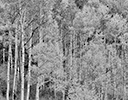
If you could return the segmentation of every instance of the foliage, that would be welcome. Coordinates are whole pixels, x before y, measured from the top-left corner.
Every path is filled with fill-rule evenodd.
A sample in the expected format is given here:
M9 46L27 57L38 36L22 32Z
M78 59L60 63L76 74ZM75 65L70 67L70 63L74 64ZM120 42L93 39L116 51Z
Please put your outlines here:
M60 100L114 100L115 98L118 100L123 100L127 99L127 78L128 50L128 36L127 29L128 31L127 14L127 0L64 0L21 0L20 4L21 8L20 10L18 1L12 0L3 0L2 2L7 6L0 7L0 40L1 44L0 51L2 59L0 66L0 82L6 83L7 64L8 60L3 61L5 52L5 57L8 57L8 49L9 39L11 39L12 51L12 60L11 64L12 68L10 71L10 86L12 87L14 68L15 54L13 54L14 48L15 47L14 40L16 33L18 36L18 43L17 76L17 87L20 87L21 77L20 69L21 59L24 56L21 54L22 50L21 43L25 42L25 74L24 72L25 80L25 84L28 84L29 79L28 74L28 51L31 47L32 51L31 60L32 60L30 68L31 70L30 82L31 88L30 90L34 88L34 90L30 92L30 96L35 96L36 89L35 84L39 86L40 98L50 98L54 100L61 98ZM24 33L25 40L21 42L21 36ZM28 46L30 39L32 39L32 47ZM1 89L6 89L6 85L1 84ZM22 17L25 18L24 24L20 22ZM18 98L21 93L17 93L18 89L16 92ZM11 31L11 37L9 37L9 31ZM41 33L41 42L39 42L40 35ZM30 32L32 32L32 36L30 36ZM0 98L4 99L0 94ZM34 97L30 98L34 100ZM23 25L25 27L20 27ZM26 94L26 89L24 91Z

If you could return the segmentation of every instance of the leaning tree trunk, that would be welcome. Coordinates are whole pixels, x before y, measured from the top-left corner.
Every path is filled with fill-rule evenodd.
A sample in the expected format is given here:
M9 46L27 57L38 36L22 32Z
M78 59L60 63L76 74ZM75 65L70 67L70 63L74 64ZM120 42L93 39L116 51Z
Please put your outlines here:
M26 100L29 100L30 92L30 81L31 73L30 72L31 68L30 70L31 66L31 47L29 50L29 58L28 71L28 78L27 91L27 95ZM32 39L30 39L29 46L30 48L32 45ZM32 26L31 24L31 28L30 37L32 34Z
M7 72L7 87L6 96L6 100L9 100L9 96L10 86L10 64L11 52L11 42L10 35L11 33L9 31L9 48L8 55L8 59Z
M17 68L18 54L18 40L17 42L18 34L17 30L16 28L15 39L15 57L14 70L14 74L13 85L13 89L12 100L14 100L14 95L16 90L15 86L16 88L16 78L17 72Z

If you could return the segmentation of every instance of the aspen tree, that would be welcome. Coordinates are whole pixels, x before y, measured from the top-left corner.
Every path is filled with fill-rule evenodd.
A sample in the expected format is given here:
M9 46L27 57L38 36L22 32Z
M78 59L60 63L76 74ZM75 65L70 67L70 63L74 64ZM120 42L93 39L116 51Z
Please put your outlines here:
M3 64L5 64L5 44L4 41L5 43L4 37L4 33L3 35Z
M13 69L13 59L12 54L12 50L11 48L10 55L10 65L11 63L10 68L12 72Z
M105 73L106 78L105 87L105 93L104 100L107 100L107 73ZM106 64L108 63L108 59L107 54L108 56L108 51L107 49L105 53L106 55ZM107 67L107 66L108 65L105 65L105 71ZM104 40L105 49L106 47L105 41Z
M23 23L21 26L22 34L21 32L22 36L21 39L22 37L22 42L21 40L22 44L22 59L21 72L21 100L24 100L24 68L25 58L25 54L24 41L24 36Z
M36 100L39 100L39 86L38 82L38 78L37 76L37 80L36 89Z
M11 32L9 30L9 45L8 58L7 71L7 87L6 96L6 100L9 100L9 96L10 86L10 62L11 58L10 60L11 56L11 39L10 38Z
M29 58L28 71L28 78L27 91L27 95L26 100L29 100L30 92L30 82L31 72L30 74L31 68L31 59L32 61L31 56L31 47L29 50ZM29 47L33 46L32 45L32 39L30 39L29 43ZM32 26L31 24L31 28L30 37L32 34Z
M62 90L62 93L63 97L62 95L63 99L61 100L65 100L65 92L66 91Z
M123 51L122 49L121 56L122 68L123 72L122 70L123 74L123 100L125 100L126 97L125 92L126 94L125 89L125 74L124 73L125 71L124 66L125 68L124 63L124 50L123 52L124 48L124 45L122 45Z
M39 81L37 76L37 84L36 84L36 100L39 100L39 82L38 82ZM42 32L41 32L41 27L39 28L39 43L42 43ZM40 17L40 22L41 22L41 5L42 5L42 3L40 3L39 7L40 7L40 12L39 13L40 15L39 16ZM42 24L40 23L40 24Z
M41 44L42 40L42 37L41 26L39 29L39 41ZM40 5L40 13L39 11L40 17L39 15L40 19L40 25L41 23L41 14L42 16L41 10L42 12L41 7L42 3L40 3L39 7Z
M17 72L17 68L18 54L18 39L17 41L18 37L18 33L17 29L18 31L18 27L16 30L15 37L15 57L14 70L14 74L13 85L13 89L12 100L14 100L14 96L16 89L15 90L16 82L16 78Z
M19 68L18 70L18 74L19 72L19 71L21 68L21 98L19 99L24 100L24 59L25 61L24 56L25 58L24 51L25 53L24 46L24 34L23 23L23 19L22 21L23 17L23 13L21 9L22 9L21 6L21 0L18 0L20 13L20 20L19 21L20 25L20 29L18 30L21 30L21 34L20 32L21 36L21 41L20 39L21 44L21 48L22 50L20 52L20 57L22 58L18 59L21 61L19 62L20 68L20 69ZM19 76L20 75L18 75L18 76Z
M25 49L24 42L25 44L24 39L24 20L26 16L25 17L26 11L26 9L21 12L21 3L20 5L21 1L19 0L19 4L21 15L20 21L21 27L21 41L22 51L21 56L22 54L21 67L21 100L24 100L24 71L25 57Z
M25 58L24 49L25 51L24 46L24 34L22 32L22 59L21 72L21 100L24 100L24 65L25 59L24 56Z
M25 62L24 56L25 58L24 51L24 35L23 37L24 34L22 32L22 59L21 72L21 100L24 100L24 60Z
M70 56L70 69L69 67L70 72L70 81L72 77L71 76L72 76L71 71L73 68L73 52L72 54L73 48L73 34L74 30L73 32L72 27L70 27L71 32L70 35L70 48L69 52ZM71 21L72 26L73 24L72 19Z

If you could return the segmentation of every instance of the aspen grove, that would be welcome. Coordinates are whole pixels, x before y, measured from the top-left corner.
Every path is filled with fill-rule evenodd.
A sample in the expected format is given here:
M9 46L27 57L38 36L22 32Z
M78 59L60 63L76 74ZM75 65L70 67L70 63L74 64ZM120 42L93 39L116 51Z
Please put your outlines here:
M128 0L0 0L0 100L128 100Z

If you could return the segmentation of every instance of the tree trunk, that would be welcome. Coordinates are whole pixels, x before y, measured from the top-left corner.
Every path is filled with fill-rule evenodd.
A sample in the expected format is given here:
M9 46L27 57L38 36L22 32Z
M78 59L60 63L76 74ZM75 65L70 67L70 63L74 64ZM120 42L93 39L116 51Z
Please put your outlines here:
M107 49L106 43L104 38L104 46L106 50L105 53L106 57L105 55L106 59L105 72L107 69L107 63L109 63L109 51ZM105 73L106 77L105 87L104 100L107 100L108 96L107 98L107 92L108 94L107 89L108 85L107 80L107 76L108 78L107 73L106 71L106 75Z
M18 34L18 32L16 30L15 39L15 59L14 70L14 74L13 85L13 89L12 100L14 100L14 95L16 90L15 85L16 87L16 79L17 71L17 67L18 53L18 42L17 44L18 40L17 42Z
M80 46L81 48L80 41L80 34L78 30L77 37L77 48L78 46L77 51L77 74L78 82L80 82L80 64L81 63L80 60L81 62L80 58L81 60L80 56L81 58L80 53Z
M124 52L125 46L122 46L123 50L122 51L122 59L121 57L122 63L123 75L123 100L126 100L126 93L125 82L126 84L125 79L125 53Z
M37 78L36 91L36 100L39 100L39 89L38 76ZM39 29L39 43L42 43L42 37L41 26ZM40 22L41 22L41 2L39 6L40 6L40 14L39 12L40 16L39 14L40 18ZM42 23L40 23L40 24L41 24Z
M70 41L70 67L69 72L70 70L70 81L72 77L71 76L71 75L72 71L71 73L73 66L72 67L73 63L73 59L72 48L73 48L72 41L72 34L71 32Z
M22 59L21 72L21 100L24 100L24 63L25 59L24 56L25 58L24 51L24 34L22 32Z
M12 72L13 70L13 59L12 54L12 50L11 48L10 57L10 61L11 65L10 68Z
M24 33L22 33L22 59L21 72L21 100L24 100L24 66L25 58L25 54L24 51L25 53L24 44ZM22 30L22 32L23 32L23 31Z
M41 26L39 29L39 41L41 44L42 40L42 37ZM41 23L41 14L42 16L41 7L42 3L40 3L40 25Z
M3 36L3 64L5 64L5 44L4 41L5 43L4 38L4 34Z
M54 94L55 100L57 99L56 93L56 89L54 89Z
M63 100L65 100L65 91L62 91L62 96L63 94L62 99Z
M8 55L8 59L7 72L7 87L6 96L6 100L9 100L9 96L10 86L10 62L11 58L10 60L11 56L11 41L10 37L11 33L9 31L9 48Z
M63 67L64 71L66 74L66 81L69 81L70 77L70 64L69 59L71 58L68 57L70 53L70 44L69 46L70 42L70 35L69 34L71 33L66 33L69 31L66 29L64 29L62 34L64 35L62 35L63 41L62 39L63 49L63 54L66 58L63 62ZM65 88L65 94L64 92L65 96L64 99L67 100L69 88L68 84ZM67 24L64 23L62 27L65 27L63 28L67 27ZM65 36L65 34L66 34L66 35Z
M25 53L24 40L24 34L25 36L24 31L24 23L25 15L26 11L24 11L22 15L21 13L21 33L22 31L21 35L22 41L21 39L22 50L22 54L21 52L22 57L22 61L21 70L21 100L24 100L24 72L25 58Z
M36 100L39 100L39 84L37 80L36 89Z
M26 100L29 100L30 90L30 82L31 72L30 74L31 66L31 47L29 50L29 58L28 71L28 78L27 91L27 95ZM29 46L30 48L32 45L32 39L30 39ZM31 28L30 37L32 34L32 26L31 24Z
M128 83L127 78L128 80L127 75L128 75L127 66L126 67L127 63L127 55L128 57L126 49L127 51L128 47L125 46L124 49L124 59L123 57L124 61L124 65L125 63L124 68L124 82L125 80L124 85L125 96L125 100L127 100L128 98L128 89L127 85Z

